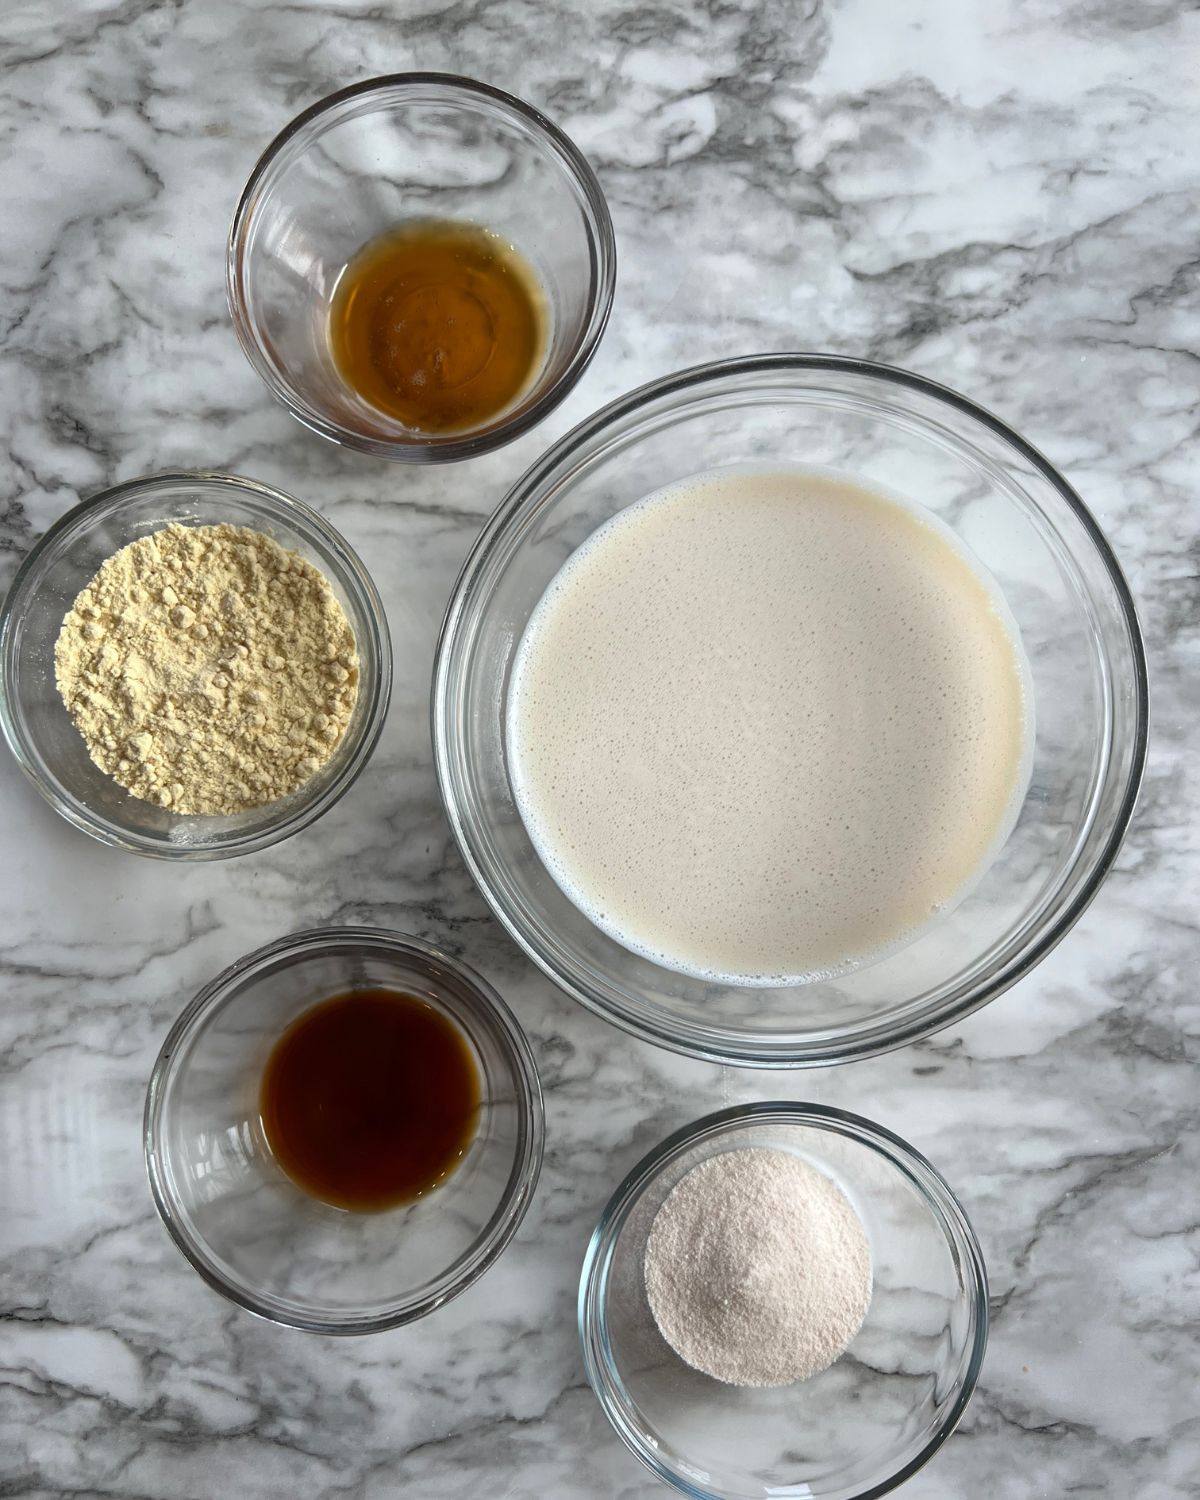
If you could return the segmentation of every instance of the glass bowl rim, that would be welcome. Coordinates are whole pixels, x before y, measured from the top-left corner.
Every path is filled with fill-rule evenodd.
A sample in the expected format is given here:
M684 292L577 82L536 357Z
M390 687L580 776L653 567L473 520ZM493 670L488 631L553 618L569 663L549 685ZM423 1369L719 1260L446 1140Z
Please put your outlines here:
M244 1310L269 1323L316 1334L351 1336L381 1332L418 1320L466 1290L499 1258L526 1217L540 1173L544 1149L544 1105L540 1078L529 1040L512 1010L493 987L470 966L421 938L380 927L326 926L289 934L241 956L200 988L174 1021L156 1056L147 1087L142 1126L143 1155L155 1208L174 1245L208 1286ZM204 1241L190 1233L175 1212L164 1169L163 1128L164 1096L174 1054L242 984L282 955L297 953L301 956L364 944L451 970L470 993L480 1015L486 1017L505 1040L513 1066L510 1070L521 1124L519 1148L503 1194L489 1222L463 1257L459 1273L447 1280L444 1275L425 1296L397 1301L388 1311L369 1317L351 1315L323 1318L285 1312L228 1281L206 1257Z
M1142 782L1148 745L1149 695L1146 651L1133 595L1110 544L1081 497L1039 450L986 408L937 382L894 366L850 356L796 351L758 354L705 362L645 383L596 410L551 446L519 477L481 529L452 588L436 646L430 704L434 764L443 806L462 858L493 914L528 958L571 998L626 1033L679 1054L720 1064L756 1068L796 1068L826 1066L882 1054L933 1034L971 1015L1025 977L1064 938L1090 905L1117 857L1131 821ZM1126 631L1133 682L1131 756L1118 807L1089 873L1067 904L1027 938L1027 945L997 973L939 1009L909 1018L902 1026L884 1016L857 1035L808 1044L793 1033L765 1040L675 1018L670 1024L576 981L539 942L528 937L492 884L469 833L455 785L450 680L452 663L458 665L468 602L478 611L478 580L536 490L555 473L568 474L573 457L603 435L667 399L750 377L806 373L851 375L917 393L967 416L1013 449L1048 482L1081 525L1111 583Z
M259 155L234 210L226 244L226 293L232 323L245 356L271 393L297 421L323 438L356 451L398 462L452 462L484 454L504 445L539 424L575 386L593 359L609 320L615 293L617 266L616 238L607 201L593 167L567 134L535 106L490 84L451 72L419 70L381 75L357 82L317 100L286 124ZM413 86L442 88L449 94L497 104L531 128L531 133L549 147L586 204L589 248L595 276L588 300L588 319L563 374L530 406L476 434L427 435L411 443L377 439L358 434L331 421L300 399L262 352L250 314L244 274L245 249L261 189L281 155L295 137L326 114L359 97L386 90Z
M322 515L306 503L257 480L216 470L166 469L115 484L83 499L57 518L36 541L22 561L0 607L0 731L23 772L50 805L69 824L106 845L146 857L172 861L207 861L240 856L280 843L322 817L348 792L370 760L383 728L391 695L392 655L387 617L375 584L355 550ZM22 589L35 579L48 551L65 535L83 528L103 507L116 514L124 501L150 497L188 483L252 497L286 523L296 516L321 539L317 552L336 558L353 584L356 601L368 625L378 668L372 702L368 705L360 738L341 771L317 798L304 799L302 787L293 796L288 814L250 837L234 834L211 843L172 845L150 841L115 823L66 791L28 755L10 690L8 665L14 606Z
M968 1278L964 1290L973 1324L969 1355L960 1390L948 1412L920 1451L894 1473L856 1492L852 1500L875 1500L905 1482L929 1461L958 1425L974 1393L984 1360L989 1335L989 1286L986 1265L976 1232L955 1192L925 1156L895 1132L856 1113L817 1103L777 1100L725 1107L677 1129L640 1159L609 1197L588 1243L581 1270L577 1300L577 1324L587 1379L607 1420L624 1444L657 1478L694 1500L718 1500L714 1495L676 1474L639 1440L608 1375L612 1363L596 1352L608 1346L605 1292L616 1238L645 1189L691 1146L746 1125L778 1123L804 1125L857 1141L875 1152L914 1184L930 1207L947 1243L957 1247Z

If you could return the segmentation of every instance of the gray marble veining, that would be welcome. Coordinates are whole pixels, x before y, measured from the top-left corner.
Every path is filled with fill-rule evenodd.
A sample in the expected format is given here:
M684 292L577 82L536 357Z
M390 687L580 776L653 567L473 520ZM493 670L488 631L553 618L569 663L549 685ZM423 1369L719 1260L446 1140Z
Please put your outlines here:
M350 797L291 843L235 863L174 869L107 851L68 829L1 758L4 899L0 943L0 1494L164 1497L647 1497L662 1493L610 1433L583 1379L573 1322L576 1273L593 1222L619 1175L668 1130L726 1101L790 1094L861 1109L913 1140L946 1173L973 1216L992 1270L993 1333L982 1382L961 1430L904 1492L922 1500L1074 1495L1169 1500L1200 1494L1200 1293L1197 858L1197 487L1200 350L1200 9L1181 0L668 0L642 8L614 0L398 0L386 5L235 0L10 0L0 17L0 584L46 525L83 494L157 467L217 466L263 478L317 505L368 555L391 619L398 681L382 745ZM605 400L647 378L718 355L787 348L823 349L898 362L961 389L1014 424L1063 468L1106 526L1138 595L1152 660L1154 740L1141 808L1118 866L1084 920L1033 976L967 1023L892 1056L812 1075L762 1077L681 1061L628 1039L572 1006L529 968L492 921L460 863L439 808L428 748L427 691L436 628L453 579L484 516L545 444ZM198 985L242 952L281 933L328 920L393 924L463 953L507 994L532 1035L547 1089L548 1151L540 1192L516 1242L482 1282L421 1325L365 1340L324 1341L259 1324L209 1293L174 1251L152 1211L141 1161L140 1111L149 1065L171 1020ZM223 301L224 236L235 198L260 149L294 112L347 81L411 67L457 70L496 82L547 109L590 155L610 199L621 256L615 314L595 365L544 427L486 459L431 473L354 458L308 435L275 406L238 351Z

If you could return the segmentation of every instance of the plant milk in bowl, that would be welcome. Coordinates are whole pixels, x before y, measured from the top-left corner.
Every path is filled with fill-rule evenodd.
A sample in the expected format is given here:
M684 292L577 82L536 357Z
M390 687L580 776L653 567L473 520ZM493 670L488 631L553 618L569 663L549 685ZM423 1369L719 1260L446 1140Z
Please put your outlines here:
M1029 781L1033 738L1032 680L1014 619L985 569L939 519L911 504L830 471L773 465L715 470L674 483L625 508L592 534L561 567L529 620L515 658L506 708L511 779L518 809L538 854L565 894L603 931L636 953L684 974L742 985L791 985L860 967L906 943L974 887L1013 827Z

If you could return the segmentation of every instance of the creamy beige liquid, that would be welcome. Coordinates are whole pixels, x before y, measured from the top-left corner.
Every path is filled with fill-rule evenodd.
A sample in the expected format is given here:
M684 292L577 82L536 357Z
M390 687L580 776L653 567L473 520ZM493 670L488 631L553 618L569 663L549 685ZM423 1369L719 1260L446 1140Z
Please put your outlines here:
M949 529L926 513L822 471L734 469L695 477L650 496L616 515L577 550L552 582L529 622L515 658L507 712L510 770L518 808L540 857L573 903L620 943L667 966L711 978L761 985L814 978L865 962L907 939L970 889L1012 828L1028 781L1032 736L1031 684L1015 625L995 586Z

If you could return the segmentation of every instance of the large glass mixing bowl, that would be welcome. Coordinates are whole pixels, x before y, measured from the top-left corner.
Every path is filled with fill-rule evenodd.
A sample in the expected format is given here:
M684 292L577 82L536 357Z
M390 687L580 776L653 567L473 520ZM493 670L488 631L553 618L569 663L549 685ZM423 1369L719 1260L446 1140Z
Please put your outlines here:
M1114 860L1133 810L1147 747L1147 679L1143 644L1129 588L1099 527L1072 488L1036 450L989 413L943 387L903 371L827 355L770 355L698 367L649 385L613 403L568 434L522 477L485 527L453 592L440 641L433 686L434 751L443 799L462 854L492 909L527 954L573 998L639 1036L681 1052L741 1065L817 1065L871 1055L930 1033L993 999L1042 959L1084 911ZM948 524L993 575L1017 621L1033 675L1036 729L1031 779L1016 827L972 893L897 951L837 978L771 988L730 986L669 970L629 950L595 926L566 896L541 862L513 802L504 711L514 654L533 609L569 554L617 511L680 477L730 464L773 461L826 467L920 503Z

